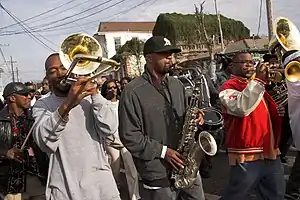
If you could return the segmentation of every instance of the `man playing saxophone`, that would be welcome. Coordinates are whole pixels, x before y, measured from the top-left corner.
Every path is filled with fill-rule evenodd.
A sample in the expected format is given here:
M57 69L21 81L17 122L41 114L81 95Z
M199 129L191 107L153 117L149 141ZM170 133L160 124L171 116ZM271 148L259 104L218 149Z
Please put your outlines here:
M254 75L254 63L251 54L247 52L240 52L235 54L230 65L232 75L231 79L225 82L222 87L219 95L222 106L222 110L224 118L225 130L227 134L226 141L226 145L228 152L229 163L231 167L230 170L229 185L221 200L236 200L247 199L247 195L252 189L256 188L259 199L283 200L284 196L284 172L279 157L279 153L278 144L280 136L281 124L281 118L278 114L282 114L282 109L279 109L269 94L265 92L265 85L268 79L267 68L266 64L259 64L256 68L256 78L253 80L248 80Z
M184 167L183 157L173 149L177 149L181 137L180 133L187 107L187 100L183 84L177 79L167 75L173 64L173 54L180 52L180 49L171 45L170 41L161 36L154 36L145 42L143 51L146 59L145 71L141 76L136 78L126 85L122 93L119 105L119 130L120 138L127 149L131 152L138 172L141 177L140 195L143 200L173 200L177 199L184 200L204 200L204 193L202 187L201 179L199 175L191 188L180 190L174 188L169 172L172 170L165 165L167 163L176 169ZM197 117L197 121L202 125L203 119L200 111Z
M120 198L106 154L103 148L106 136L112 134L117 131L117 115L115 111L116 105L102 97L97 91L95 84L87 80L87 77L80 76L73 85L62 85L61 81L65 76L67 71L62 64L58 53L54 53L48 57L45 63L45 67L47 78L52 89L52 94L37 101L33 108L33 116L36 122L34 126L33 135L38 146L49 155L50 159L49 169L46 193L46 199L65 200L119 200Z

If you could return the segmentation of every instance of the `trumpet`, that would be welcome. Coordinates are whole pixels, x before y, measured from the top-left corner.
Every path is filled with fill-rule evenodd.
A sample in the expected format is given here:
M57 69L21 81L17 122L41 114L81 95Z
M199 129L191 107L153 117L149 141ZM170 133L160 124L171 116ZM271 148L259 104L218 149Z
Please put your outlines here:
M273 65L268 65L266 71L267 69L267 76L268 76L267 80L270 85L271 82L276 83L278 83L283 81L284 75L283 77L284 70L282 69L277 69L279 68L274 69L272 66Z
M120 67L120 63L110 59L102 57L102 49L100 45L96 39L86 34L82 33L75 33L77 34L72 34L65 39L62 43L60 47L59 56L61 61L63 65L67 70L67 72L65 76L61 82L62 85L67 85L77 81L76 76L81 75L88 75L90 76L87 81L90 81L95 79L99 76L105 73L118 71ZM100 64L104 64L104 68L99 69ZM76 78L71 78L72 73Z
M283 81L284 75L283 77L284 71L284 69L279 69L279 66L281 65L275 64L271 64L267 62L264 62L266 63L262 63L267 65L266 69L267 77L267 83L270 84L273 82L274 83L278 83ZM255 78L256 74L257 73L254 73L251 78L252 81Z

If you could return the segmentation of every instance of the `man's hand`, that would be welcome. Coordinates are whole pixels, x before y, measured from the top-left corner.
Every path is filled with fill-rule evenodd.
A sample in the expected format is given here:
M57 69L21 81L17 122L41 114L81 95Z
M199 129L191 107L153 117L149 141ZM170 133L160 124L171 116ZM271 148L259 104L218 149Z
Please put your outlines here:
M284 106L280 105L277 107L277 112L279 116L284 116L285 112L285 110Z
M259 63L256 68L256 75L255 77L262 80L266 82L268 81L268 63Z
M92 81L87 81L88 79L88 77L82 76L80 76L77 80L72 87L71 87L66 100L65 102L67 103L72 107L74 107L78 105L85 97L96 93L97 87L96 83L90 82Z
M195 122L199 124L199 125L203 125L204 123L204 117L203 119L204 113L202 109L199 109L197 112L197 116L195 120Z
M66 100L64 102L60 107L59 110L60 115L63 117L65 117L71 109L77 106L85 97L90 95L97 94L97 84L93 82L89 81L87 81L88 79L88 77L82 76L80 76L77 80L72 87L71 87Z
M178 168L183 168L184 166L184 164L182 160L182 156L176 151L173 150L169 148L168 147L165 155L165 158L164 158L174 169L178 170Z
M24 153L19 149L15 147L12 147L14 148L8 150L6 154L6 157L10 159L15 160L20 163L24 162Z

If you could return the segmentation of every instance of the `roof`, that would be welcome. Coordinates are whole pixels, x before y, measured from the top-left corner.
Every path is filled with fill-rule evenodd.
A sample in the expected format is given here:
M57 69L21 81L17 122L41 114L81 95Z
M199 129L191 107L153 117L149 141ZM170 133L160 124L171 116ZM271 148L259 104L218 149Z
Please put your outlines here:
M98 30L98 32L111 32L124 31L143 32L152 32L156 22L100 22Z
M269 39L267 38L262 38L260 39L245 39L232 43L228 44L226 47L225 53L229 53L234 52L245 50L267 50L268 48Z

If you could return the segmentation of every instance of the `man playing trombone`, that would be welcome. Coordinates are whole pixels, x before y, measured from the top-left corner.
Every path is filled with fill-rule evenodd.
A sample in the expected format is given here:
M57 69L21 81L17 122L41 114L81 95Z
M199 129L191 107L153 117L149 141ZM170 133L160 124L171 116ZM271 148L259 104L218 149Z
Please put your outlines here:
M116 122L118 118L114 106L117 106L98 94L95 84L89 81L87 77L79 76L74 84L62 84L62 80L65 78L67 70L63 66L58 53L54 53L48 57L45 63L46 75L52 90L51 95L37 101L33 109L33 113L36 123L34 126L33 135L39 147L50 156L49 177L47 183L46 196L47 200L51 199L60 200L120 200L119 193L110 168L107 157L103 148L106 136L115 133L118 127Z

